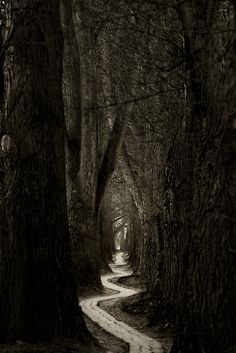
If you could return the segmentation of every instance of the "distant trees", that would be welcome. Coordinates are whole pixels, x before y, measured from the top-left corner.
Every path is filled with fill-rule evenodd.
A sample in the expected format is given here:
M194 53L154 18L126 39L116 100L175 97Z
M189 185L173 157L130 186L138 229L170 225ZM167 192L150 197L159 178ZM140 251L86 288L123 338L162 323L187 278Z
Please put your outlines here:
M177 337L172 351L181 353L194 351L211 352L218 350L231 352L235 350L235 335L232 329L235 325L236 311L232 296L235 290L235 265L233 240L234 236L235 210L234 196L235 192L235 106L234 101L235 85L235 7L231 1L192 1L180 2L171 0L164 3L156 1L110 2L108 7L104 2L98 20L99 36L103 36L102 28L109 29L109 38L113 55L118 57L113 79L116 84L116 100L106 105L120 107L131 105L124 142L118 158L118 164L124 183L129 190L136 212L128 216L130 228L135 214L139 228L140 241L138 270L145 276L149 291L161 297L161 306L156 311L162 308L170 313L181 334ZM131 93L129 81L124 79L128 73L117 64L125 60L130 72L136 72L135 94ZM126 39L118 42L124 35Z
M66 54L64 58L64 99L67 116L67 150L68 209L70 228L72 239L73 254L77 283L80 288L100 286L99 262L100 244L99 238L100 228L100 212L104 195L110 179L116 167L119 150L121 149L130 109L130 105L125 108L121 106L105 110L100 108L99 102L105 102L105 107L112 100L116 103L117 97L112 98L116 89L113 80L115 65L119 62L119 58L114 59L110 50L110 44L96 38L97 9L83 1L73 1L72 6L71 18L68 17L68 5L64 4L65 10L62 15L64 25ZM130 85L133 91L135 86L136 67L129 80ZM76 35L77 44L73 41ZM104 27L102 33L106 33Z

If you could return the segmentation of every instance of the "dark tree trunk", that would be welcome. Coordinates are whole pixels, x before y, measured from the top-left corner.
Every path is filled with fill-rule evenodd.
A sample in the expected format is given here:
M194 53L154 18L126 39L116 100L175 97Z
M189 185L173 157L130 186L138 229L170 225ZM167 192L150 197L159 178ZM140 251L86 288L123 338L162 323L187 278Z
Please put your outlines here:
M235 265L235 192L236 188L235 151L235 92L236 86L235 77L235 37L230 33L220 33L217 38L211 35L211 31L218 26L228 25L233 28L233 9L226 6L224 14L218 2L213 3L206 16L204 1L195 1L193 14L189 18L189 9L182 5L177 9L185 35L185 53L188 60L187 64L189 85L187 105L190 113L182 121L182 134L179 130L169 152L164 195L165 203L164 217L162 227L162 252L160 258L160 282L164 305L172 314L180 331L180 335L175 340L172 352L234 352L236 344L235 328L236 324L236 310L234 296L236 288ZM227 40L233 44L227 52L222 43ZM216 56L222 55L222 62L215 61ZM185 29L194 26L190 35ZM227 65L222 64L226 59Z
M4 63L5 77L5 129L3 133L8 135L14 145L4 156L6 170L5 185L6 189L5 198L1 205L2 212L7 216L4 230L1 234L1 249L5 254L0 271L0 341L37 341L52 338L57 335L84 338L88 335L78 303L72 269L71 253L67 221L64 156L64 124L62 90L62 73L63 43L60 19L60 1L50 1L27 0L15 2L15 5L7 5L8 26L5 32L5 38L11 35Z
M108 143L107 147L104 154L100 169L99 169L97 185L96 194L96 214L99 215L101 204L102 206L102 201L109 182L117 166L117 162L118 154L121 148L123 141L128 116L129 116L125 110L121 109L117 114Z
M84 73L85 64L89 65L89 60L85 61L85 56L88 57L87 47L88 43L88 39L85 35L81 35L83 30L86 35L89 29L78 28L80 40L81 60L78 42L76 36L73 9L71 5L71 1L64 0L61 7L62 11L62 21L64 32L64 56L63 87L66 127L66 138L67 194L68 211L69 221L69 226L72 243L72 251L76 282L78 290L90 286L100 286L100 281L97 263L94 259L93 251L97 248L95 235L96 231L96 222L93 209L93 198L91 194L96 175L96 139L94 142L94 131L96 135L94 115L90 117L86 112L88 101L91 97L85 92L89 85L87 76ZM89 147L91 155L89 159L94 162L92 165L84 161L88 156ZM90 92L93 95L95 84L95 80L93 80ZM79 13L85 22L84 12ZM92 180L86 177L91 171ZM90 130L94 130L90 137L87 135ZM86 201L90 203L90 208L86 205ZM87 136L87 139L82 139L82 135Z
M92 19L89 6L84 0L75 1L73 0L72 4L74 28L78 48L74 47L73 51L78 49L79 53L80 77L77 77L77 83L74 87L81 96L79 107L77 99L77 114L74 114L68 122L68 128L69 136L73 137L72 141L69 140L68 149L68 171L69 175L68 179L71 192L69 196L69 219L70 229L73 239L73 256L76 274L76 282L79 290L89 287L101 287L98 252L99 252L99 244L97 234L97 217L95 211L95 199L97 175L98 143L98 115L96 110L91 108L97 105L97 82L95 72L95 46ZM75 130L76 142L74 139L71 128L79 124L79 129ZM70 34L74 37L74 32ZM74 81L76 74L72 78Z
M129 217L128 239L129 241L128 247L129 255L129 261L131 265L135 272L138 268L139 263L140 247L140 220L137 212L133 206L133 213Z
M103 209L100 212L99 222L98 229L98 234L100 238L100 268L103 273L107 273L112 272L111 267L110 269L109 263L112 262L112 228L107 226L110 222L109 221L107 225L106 215Z

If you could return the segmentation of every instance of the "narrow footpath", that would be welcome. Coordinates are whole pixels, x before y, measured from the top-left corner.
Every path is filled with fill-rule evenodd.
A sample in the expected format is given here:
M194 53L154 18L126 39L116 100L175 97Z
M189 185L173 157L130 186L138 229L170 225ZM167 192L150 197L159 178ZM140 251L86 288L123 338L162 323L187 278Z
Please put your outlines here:
M115 264L110 265L114 273L112 274L102 276L102 283L104 287L117 292L115 294L105 295L98 295L93 297L80 299L80 304L85 315L86 315L93 321L109 333L129 344L130 349L129 350L130 353L162 353L161 343L143 334L121 321L116 320L115 318L99 307L99 302L101 301L120 298L124 298L136 294L136 290L124 288L108 281L111 279L132 275L132 272L127 270L125 266L121 266L125 264L121 253L117 253Z

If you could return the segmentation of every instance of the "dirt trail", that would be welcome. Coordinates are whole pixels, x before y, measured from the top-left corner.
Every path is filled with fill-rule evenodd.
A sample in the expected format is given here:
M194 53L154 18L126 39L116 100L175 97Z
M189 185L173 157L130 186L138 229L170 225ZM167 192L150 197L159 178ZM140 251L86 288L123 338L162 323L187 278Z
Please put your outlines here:
M80 304L84 313L92 320L108 332L129 344L130 349L130 353L162 353L161 343L143 334L121 321L117 320L98 306L99 302L102 301L112 299L128 297L137 293L137 291L125 288L109 282L110 279L131 275L132 272L126 269L121 251L116 254L115 264L110 265L114 273L112 274L102 276L102 282L103 286L118 293L105 295L98 295L93 297L80 299Z

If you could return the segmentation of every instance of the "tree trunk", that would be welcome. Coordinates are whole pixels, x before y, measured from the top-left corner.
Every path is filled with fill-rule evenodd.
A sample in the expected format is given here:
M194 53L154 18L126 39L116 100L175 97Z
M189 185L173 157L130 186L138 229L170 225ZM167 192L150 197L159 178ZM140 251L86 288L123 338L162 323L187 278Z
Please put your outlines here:
M52 338L57 335L84 338L88 335L78 303L72 269L71 253L67 220L64 155L64 125L62 87L63 40L60 19L60 1L21 0L12 5L7 4L7 24L4 38L10 38L4 63L5 77L5 129L3 133L10 137L11 145L10 151L4 155L6 170L5 184L7 188L4 201L1 205L2 212L6 214L6 228L1 234L1 251L5 253L4 262L1 263L0 276L0 341L38 341Z
M177 134L169 153L165 192L166 206L164 211L163 238L164 242L160 259L162 272L160 280L164 305L172 314L181 333L175 340L172 352L234 352L236 345L235 327L236 323L236 310L234 296L236 288L235 265L235 194L236 187L235 154L235 91L236 87L235 76L235 35L223 31L216 37L212 35L213 28L222 28L226 25L231 28L235 25L232 20L235 15L227 2L223 12L219 2L213 2L206 15L204 1L194 1L193 11L189 17L189 9L182 5L177 9L185 37L185 54L187 58L188 80L188 108L189 116L183 119L182 129ZM221 44L227 42L234 43L228 50ZM185 29L192 25L194 30L190 33ZM216 60L220 55L223 60Z
M129 243L129 261L134 271L138 270L139 263L140 245L140 228L141 230L139 216L136 208L135 205L132 208L132 214L129 215L129 227L128 231Z
M71 192L69 196L69 221L70 229L73 241L73 256L76 274L76 281L79 290L88 287L101 287L99 269L98 252L99 246L97 234L97 218L95 212L95 198L97 175L97 159L98 147L97 124L98 122L97 111L90 108L96 105L97 100L95 68L94 54L95 50L92 22L88 8L83 0L76 1L72 1L73 16L72 20L74 28L71 34L73 42L75 34L77 43L72 50L79 50L79 58L80 72L77 76L77 87L75 83L74 88L80 96L79 101L80 107L77 99L77 114L73 114L68 122L68 127L69 139L71 135L73 144L68 145L68 180L71 188ZM74 131L69 128L79 124L79 128L75 134L76 142L71 134ZM75 74L70 78L75 82ZM71 106L75 107L75 103Z
M98 234L100 238L100 268L102 271L107 273L112 272L111 267L110 269L109 263L112 262L112 251L113 253L112 241L114 242L112 238L112 229L111 222L109 222L109 218L107 221L106 216L104 209L101 209L100 213L99 222L99 234Z

